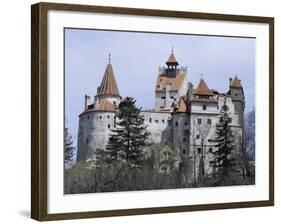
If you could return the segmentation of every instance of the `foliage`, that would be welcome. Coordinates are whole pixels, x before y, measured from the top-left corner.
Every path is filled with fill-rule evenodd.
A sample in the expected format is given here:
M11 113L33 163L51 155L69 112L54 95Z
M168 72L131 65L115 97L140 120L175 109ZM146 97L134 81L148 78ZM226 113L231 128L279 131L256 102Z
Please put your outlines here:
M147 130L147 126L144 125L144 120L140 113L141 108L138 108L135 104L136 101L131 97L127 97L120 103L117 109L116 117L120 121L116 121L116 129L112 129L112 134L110 134L109 141L103 153L107 156L106 160L109 164L115 161L125 161L129 167L140 167L142 164L145 157L144 147L149 146L148 138L150 134Z
M65 167L69 167L71 164L72 163L75 151L75 147L73 145L72 136L70 134L68 130L68 128L64 128L64 161Z
M232 130L230 125L231 119L228 114L226 109L221 111L219 116L219 120L216 126L216 135L212 142L214 142L217 149L212 152L213 156L213 160L210 163L214 170L213 175L214 185L228 185L230 181L230 177L236 172L235 169L236 163L234 155L233 157L234 147L234 138Z

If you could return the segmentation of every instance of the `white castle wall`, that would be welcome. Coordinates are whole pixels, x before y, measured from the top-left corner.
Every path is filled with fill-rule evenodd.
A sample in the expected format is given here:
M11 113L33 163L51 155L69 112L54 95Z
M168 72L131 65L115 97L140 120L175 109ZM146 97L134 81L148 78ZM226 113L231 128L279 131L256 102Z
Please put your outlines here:
M167 112L144 111L141 111L141 114L144 118L144 124L149 127L148 128L148 132L150 130L151 134L149 141L153 142L154 143L161 143L159 144L171 143L172 140L171 137L172 130L171 119L172 118L171 113Z
M174 114L173 115L173 139L173 143L175 147L177 147L183 157L188 156L189 154L188 143L190 126L188 117L186 113L176 113Z
M88 157L95 158L95 153L97 149L104 149L108 141L111 131L114 127L115 122L114 121L115 112L108 112L93 111L82 114L80 117L79 122L78 145L79 150L78 153L78 157L85 159L90 158Z
M210 161L213 160L213 154L210 152L216 150L216 148L213 143L208 140L214 139L216 135L216 125L218 121L218 116L224 104L225 96L218 96L218 104L204 104L207 105L206 110L203 110L202 103L196 102L192 103L192 112L190 115L190 148L190 156L192 156L195 163L196 174L198 177L199 169L199 165L202 154L205 166L205 174L210 174L213 172L213 168L210 165ZM242 130L238 122L238 115L235 111L233 103L231 97L226 97L226 105L228 109L229 116L231 117L232 121L231 123L232 129L236 136L242 136ZM241 138L235 138L236 151L237 149L238 151L241 143ZM199 126L198 119L201 119L202 122ZM208 124L208 119L211 119L211 124L212 125ZM201 137L196 138L198 134ZM200 149L200 152L197 150Z

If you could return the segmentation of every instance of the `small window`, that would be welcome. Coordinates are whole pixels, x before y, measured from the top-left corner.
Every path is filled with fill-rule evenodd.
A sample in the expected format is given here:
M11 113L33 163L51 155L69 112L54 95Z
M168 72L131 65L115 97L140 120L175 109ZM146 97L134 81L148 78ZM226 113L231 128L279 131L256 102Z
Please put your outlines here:
M212 154L213 150L210 146L209 151L210 154L211 152Z
M101 116L98 118L102 119L102 116Z
M116 105L116 101L113 101L113 105L115 106Z
M200 135L198 133L196 136L197 139L200 139Z
M174 99L173 95L172 97L171 95L170 99Z
M175 125L177 128L178 126L178 122L176 120Z
M151 123L152 122L152 118L149 118L149 122Z
M208 125L211 125L212 124L212 120L210 119L208 119L207 122Z
M86 144L88 144L89 143L89 139L87 138L86 140Z
M87 116L88 119L91 119L89 118L91 117Z
M116 124L114 124L114 128L116 128Z
M165 121L166 120L162 119L162 123L165 123Z
M184 149L182 150L183 154L186 154L186 150Z
M161 97L161 99L166 99L165 95L164 97Z
M107 118L109 119L110 117L108 114Z
M158 120L155 120L155 123L158 123Z
M202 124L202 119L200 118L198 118L197 121L198 124Z
M223 107L222 107L224 111L227 111L228 110L228 106L227 105L223 105Z
M206 110L207 106L206 105L202 105L202 109L205 110Z
M201 154L201 148L198 148L197 150L198 154Z
M186 142L186 138L183 138L183 142Z
M108 128L110 128L110 125L108 123Z
M188 123L186 122L184 124L186 127Z
M219 109L219 106L217 104L217 109Z
M159 107L163 109L165 107L163 106Z

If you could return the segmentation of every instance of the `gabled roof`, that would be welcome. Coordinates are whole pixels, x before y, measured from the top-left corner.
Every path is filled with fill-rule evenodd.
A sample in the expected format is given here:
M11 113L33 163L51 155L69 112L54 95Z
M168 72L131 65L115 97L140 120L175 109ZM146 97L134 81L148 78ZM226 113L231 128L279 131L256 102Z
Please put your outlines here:
M186 99L187 101L186 96L184 96L180 97L180 98L178 106L178 112L187 112L187 108L186 101Z
M178 91L181 87L183 83L186 76L186 74L178 74L174 77L168 77L160 75L158 75L157 79L156 86L155 90L158 91L165 91L168 84L170 84L171 90L175 90Z
M169 57L166 63L169 64L177 64L178 66L178 63L173 52L173 50Z
M107 66L104 74L103 79L98 89L98 91L97 95L113 95L120 96L120 95L117 84L115 78L112 66L110 63Z
M241 85L241 81L242 80L238 79L237 74L231 83L230 86L235 87L243 87Z
M194 90L194 94L201 95L213 95L213 94L209 89L205 81L203 81L205 80L201 78L198 86L197 89Z
M107 111L114 112L115 110L115 108L113 104L109 101L105 99L101 100L98 104L97 109L96 107L95 111Z

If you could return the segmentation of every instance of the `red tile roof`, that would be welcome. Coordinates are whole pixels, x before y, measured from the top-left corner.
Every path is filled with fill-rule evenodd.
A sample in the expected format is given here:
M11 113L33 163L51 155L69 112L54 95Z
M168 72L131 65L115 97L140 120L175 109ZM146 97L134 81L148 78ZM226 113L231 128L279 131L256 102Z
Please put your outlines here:
M214 94L209 90L209 89L207 85L204 80L204 79L201 78L198 86L197 89L194 90L194 94L201 95L210 95L210 96Z
M167 61L167 63L169 63L174 64L172 63L177 64L178 64L178 63L173 52L172 52L169 57Z
M155 90L158 91L162 91L166 89L166 85L169 83L171 83L171 90L176 90L178 91L182 85L186 76L186 74L178 74L174 77L168 77L160 75L159 75L157 79L156 86Z
M120 96L120 95L117 84L115 78L113 70L112 65L109 63L106 68L105 73L103 77L103 79L100 86L99 87L97 95L113 95Z
M241 87L241 81L242 80L238 79L237 74L231 83L230 86L235 87Z
M107 111L114 112L115 110L115 108L113 104L109 101L105 99L101 100L98 104L97 109L96 107L95 111Z
M178 108L178 112L186 112L187 110L186 100L186 96L181 96L183 97L180 97Z

